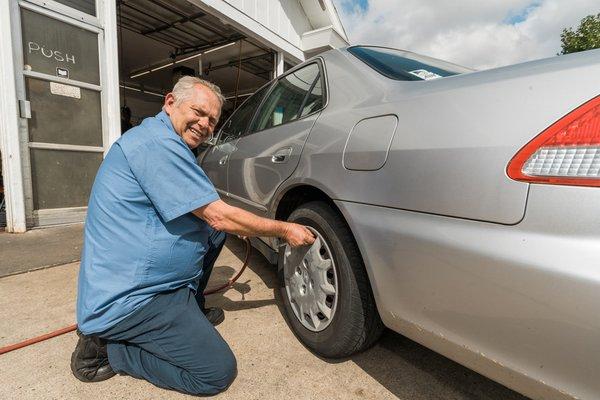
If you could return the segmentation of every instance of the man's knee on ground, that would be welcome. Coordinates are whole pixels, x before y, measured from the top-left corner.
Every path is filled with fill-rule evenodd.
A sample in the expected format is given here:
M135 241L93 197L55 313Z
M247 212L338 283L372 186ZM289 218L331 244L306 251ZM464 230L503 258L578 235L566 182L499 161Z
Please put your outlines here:
M214 372L214 378L210 383L221 391L226 389L233 382L237 375L237 362L231 350L227 355L223 357L223 360L220 364L220 368Z
M231 351L227 351L220 359L220 362L214 368L208 377L205 371L203 374L192 374L193 379L194 393L191 394L215 394L227 389L237 376L237 363L235 357Z

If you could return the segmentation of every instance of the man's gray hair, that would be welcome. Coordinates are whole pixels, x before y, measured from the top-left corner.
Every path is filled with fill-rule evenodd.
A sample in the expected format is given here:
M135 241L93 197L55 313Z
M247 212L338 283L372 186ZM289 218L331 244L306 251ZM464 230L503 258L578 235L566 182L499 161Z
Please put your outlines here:
M179 105L184 101L189 100L193 95L193 90L196 85L201 85L209 89L215 94L219 101L221 106L223 106L225 99L219 87L213 83L193 76L182 76L174 86L172 92L175 99L175 105Z

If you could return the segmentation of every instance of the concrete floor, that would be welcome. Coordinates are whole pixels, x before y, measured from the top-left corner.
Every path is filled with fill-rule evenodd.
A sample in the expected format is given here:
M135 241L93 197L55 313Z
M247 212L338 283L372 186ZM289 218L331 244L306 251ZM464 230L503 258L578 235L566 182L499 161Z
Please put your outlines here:
M22 234L10 234L0 230L0 277L47 267L65 264L79 260L83 241L83 224L79 223L43 229L34 229Z
M275 271L255 252L249 268L230 292L210 296L207 304L222 306L226 312L226 320L217 328L231 346L238 360L239 375L229 390L215 397L222 399L435 399L502 400L525 399L518 394L431 351L389 330L373 349L348 359L332 361L320 359L302 346L289 329L282 315ZM183 399L192 397L157 388L143 381L124 376L117 376L107 381L94 384L84 384L72 377L69 368L70 354L76 343L76 334L69 334L0 356L0 399ZM0 347L74 323L78 262L66 265L0 278ZM218 261L209 287L225 281L240 268L244 242L231 238Z

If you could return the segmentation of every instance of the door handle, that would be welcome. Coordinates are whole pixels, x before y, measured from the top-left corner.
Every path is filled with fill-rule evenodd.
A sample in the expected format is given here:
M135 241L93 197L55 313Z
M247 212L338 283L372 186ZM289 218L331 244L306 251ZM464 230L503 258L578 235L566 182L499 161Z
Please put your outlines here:
M223 166L227 163L228 159L228 155L223 156L220 160L219 158L218 164L221 166Z
M290 147L286 147L288 148L284 148L277 150L277 152L272 155L271 160L272 163L285 163L289 160L288 159L292 152L292 148Z

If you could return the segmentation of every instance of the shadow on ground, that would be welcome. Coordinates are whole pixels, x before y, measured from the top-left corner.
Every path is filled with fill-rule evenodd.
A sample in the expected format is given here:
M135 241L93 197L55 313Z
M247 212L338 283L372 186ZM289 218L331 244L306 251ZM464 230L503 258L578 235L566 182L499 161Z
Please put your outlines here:
M405 337L390 330L386 330L377 344L372 348L364 352L345 359L337 360L323 359L330 363L353 362L397 397L403 399L415 399L526 400L527 398ZM253 249L248 267L256 273L267 287L273 290L275 299L260 301L232 301L220 294L215 299L225 310L236 310L260 307L265 305L276 304L289 325L281 298L276 269L257 251ZM245 255L245 243L237 238L229 238L225 246L240 260L240 267ZM245 281L243 274L232 290L236 290L243 295L251 290L253 282ZM216 266L215 270L227 278L238 272L229 266Z
M463 399L480 399L523 400L527 398L443 356L428 349L409 339L390 330L386 330L377 344L372 349L352 357L350 359L390 391L400 398L409 398L418 397L438 399L442 389L446 394L449 390L457 395L452 398Z
M227 311L234 311L251 309L276 304L276 299L256 300L246 300L245 295L249 293L252 289L253 282L245 278L243 273L229 290L241 294L241 300L235 301L224 295L225 291L213 294L207 296L207 303L211 305L217 305ZM225 265L219 264L219 259L215 266L207 290L217 287L227 282L227 280L235 276L241 268L245 258L246 248L245 242L234 237L228 236L226 246L238 260L235 266ZM250 256L248 268L254 271L261 279L261 283L272 289L276 285L277 279L275 271L272 267L258 251L252 249Z

